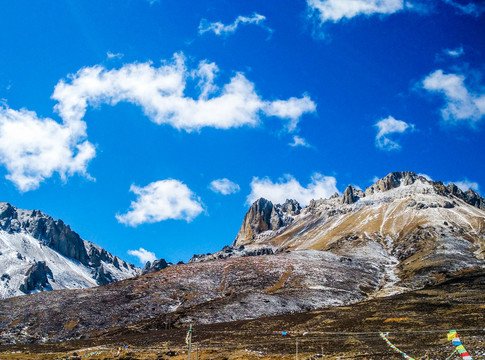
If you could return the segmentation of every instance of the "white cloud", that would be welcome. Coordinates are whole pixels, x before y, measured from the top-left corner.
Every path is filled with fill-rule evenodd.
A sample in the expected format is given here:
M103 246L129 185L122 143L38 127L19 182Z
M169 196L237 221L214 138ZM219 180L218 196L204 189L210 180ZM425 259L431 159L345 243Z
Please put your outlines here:
M70 76L68 81L63 80L58 83L52 97L59 102L55 107L66 123L81 123L88 105L95 106L102 103L114 105L122 101L133 103L140 106L148 117L157 124L168 124L178 129L189 131L198 130L204 127L211 127L222 129L244 126L256 126L259 122L261 114L290 120L289 130L293 130L303 113L315 111L315 104L306 96L300 99L292 98L288 100L264 101L256 92L253 84L241 73L237 73L221 89L213 83L218 67L214 64L203 60L195 71L187 71L183 55L175 55L173 63L166 63L157 68L150 63L139 63L127 64L119 69L108 70L101 66L87 67ZM201 92L198 98L189 97L184 94L189 79L195 80Z
M263 24L267 17L259 14L255 13L250 17L242 16L238 16L232 24L226 25L220 22L209 22L205 19L202 19L199 25L199 34L201 34L212 31L216 35L221 36L219 35L227 36L234 33L238 29L239 25L246 24L251 24L259 26L272 33L274 31Z
M471 15L476 17L480 16L484 11L485 13L485 6L482 4L477 4L471 1L466 4L462 4L456 1L452 0L443 0L443 2L455 8L465 15Z
M226 178L222 178L224 179L218 179L211 182L209 187L213 192L222 194L223 195L227 195L236 193L240 191L240 186Z
M404 0L307 0L308 7L312 16L316 15L321 23L329 22L334 22L335 23L344 19L350 19L357 16L369 16L378 14L385 15L389 15L408 8Z
M6 168L8 172L6 178L14 183L21 192L36 189L43 180L57 172L64 181L67 175L72 175L77 173L86 175L87 164L95 155L95 147L85 139L85 128L72 128L67 124L60 124L49 118L39 118L35 112L29 111L23 109L18 111L4 107L0 107L0 161Z
M274 183L268 178L261 179L254 177L251 183L251 192L247 198L247 203L249 204L262 197L276 203L284 203L288 199L296 199L301 205L308 205L311 199L328 198L336 192L338 192L336 185L336 178L329 176L325 176L317 173L312 176L311 181L305 188L291 175L286 175Z
M148 251L143 248L139 248L139 250L128 250L127 253L138 258L140 263L144 264L149 261L152 262L158 259L157 258L154 252L152 252Z
M294 135L293 138L293 142L289 143L290 146L295 147L301 146L303 147L310 148L311 146L311 145L307 143L307 141L303 138L297 135Z
M287 100L276 100L271 102L267 102L264 111L267 115L289 120L287 127L288 132L292 132L296 130L299 120L304 113L314 113L316 109L316 104L306 95L302 98L297 98L293 97Z
M470 189L477 191L479 190L479 186L477 182L473 182L468 180L469 179L465 179L460 181L449 182L446 184L453 183L464 192L465 192Z
M158 124L166 124L190 132L206 127L223 129L259 125L262 116L273 116L284 120L287 131L294 131L303 113L315 112L316 104L306 95L299 99L293 97L288 100L265 101L255 90L255 85L241 73L237 73L222 87L216 86L215 81L218 69L216 65L203 60L195 70L188 70L183 55L175 54L172 62L165 62L159 67L154 67L151 62L125 64L121 68L109 70L100 65L84 68L62 80L56 85L52 98L57 101L55 109L62 119L62 124L48 118L40 118L33 112L0 107L0 162L4 164L9 173L7 177L23 192L37 188L41 182L57 173L64 179L69 175L77 173L86 175L88 162L95 157L95 148L87 139L87 125L83 118L89 106L94 107L104 103L114 105L122 101L139 105L149 119ZM195 90L199 90L199 97L189 97L184 93L192 90L187 83L193 83Z
M461 56L464 54L464 50L462 46L460 46L460 47L452 49L445 49L444 52L447 55L451 57L456 58Z
M456 59L464 55L465 51L463 47L464 46L458 46L460 47L443 49L440 53L436 54L435 59L437 61L443 62L444 61L448 61L450 57L451 58Z
M414 128L414 124L409 124L403 121L394 119L391 115L390 117L378 121L375 125L379 130L376 136L376 145L379 149L388 151L401 149L401 146L397 142L390 139L388 135L402 133L409 129L411 130Z
M473 92L466 87L465 82L466 76L457 74L446 74L441 70L437 70L429 75L423 80L422 85L424 89L432 93L443 95L445 101L445 105L441 110L441 114L444 121L451 123L468 122L471 126L485 115L485 92L477 93Z
M136 201L131 202L130 210L125 214L117 214L116 217L119 222L131 226L135 226L146 223L153 223L163 221L169 219L183 219L189 222L199 215L203 210L202 204L199 198L184 184L177 180L169 179L151 183L145 187L131 186L130 191L137 195Z
M107 57L108 59L112 59L117 58L115 59L120 59L125 55L121 53L113 53L110 51L107 52Z

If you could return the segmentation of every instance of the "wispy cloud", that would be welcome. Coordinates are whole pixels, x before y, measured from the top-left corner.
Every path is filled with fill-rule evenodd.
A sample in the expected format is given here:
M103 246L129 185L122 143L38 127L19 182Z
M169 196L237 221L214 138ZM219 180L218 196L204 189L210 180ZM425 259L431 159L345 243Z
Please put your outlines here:
M127 253L138 258L140 263L144 264L149 261L152 262L158 259L156 257L154 252L152 252L148 251L143 248L139 248L138 250L128 250Z
M126 214L117 214L116 219L121 223L134 227L146 223L153 223L171 219L191 221L203 211L203 205L199 198L184 184L178 180L170 179L151 183L145 187L131 186L130 191L137 195L136 201L131 202L130 209Z
M485 113L485 91L474 92L465 85L466 76L462 74L445 74L443 70L437 70L426 77L422 83L422 87L431 93L441 95L445 101L445 105L441 110L442 117L445 122L454 124L463 123L467 123L472 126L484 117Z
M281 178L277 182L273 182L268 178L261 178L254 177L251 183L251 192L247 198L247 203L249 204L262 197L276 203L283 203L288 199L294 199L303 205L308 205L311 199L328 198L336 192L338 192L336 185L336 178L329 176L325 176L317 173L312 176L311 181L306 187L302 186L293 176L288 174Z
M199 34L203 34L207 32L212 32L216 35L221 36L227 36L235 33L240 25L246 25L250 24L259 26L265 29L271 34L273 30L263 24L267 17L259 14L255 13L251 17L243 16L238 16L232 24L226 25L220 22L209 22L205 19L202 19L199 25Z
M303 147L310 148L311 146L311 145L307 143L307 141L303 138L297 135L294 135L293 138L293 142L291 142L288 144L292 147Z
M40 118L33 112L25 110L12 110L5 106L0 108L0 161L8 170L8 177L22 192L37 188L41 182L57 173L63 178L76 173L86 174L89 161L95 157L95 148L87 139L87 124L83 119L88 107L105 103L113 106L121 102L128 102L140 106L147 117L156 124L164 124L190 132L206 127L225 129L247 126L253 127L260 124L262 118L271 116L282 119L286 131L295 131L302 114L315 112L316 105L307 95L297 98L269 101L263 99L255 90L255 85L241 73L236 73L226 84L219 86L216 82L218 66L205 60L194 69L188 69L183 54L176 54L171 61L164 61L161 66L155 67L151 62L125 64L121 68L109 70L100 65L86 67L58 82L52 96L57 102L55 109L62 119L62 124L48 118ZM189 89L199 91L198 96L192 97L186 95Z
M485 12L485 6L483 3L481 4L476 3L472 1L471 1L466 4L462 4L454 0L443 0L443 2L455 8L459 13L473 16L478 17L483 13Z
M125 54L119 53L113 53L109 51L108 51L106 55L107 55L107 59L121 59L124 55Z
M409 124L401 120L397 120L391 116L388 117L379 121L374 125L378 128L378 132L376 136L376 145L379 149L387 151L398 150L401 148L401 145L394 140L390 140L390 135L395 134L400 134L405 132L409 129L410 130L414 129L414 124Z
M471 189L475 191L479 191L479 185L477 182L469 181L469 180L465 178L465 179L457 181L448 182L447 184L452 183L454 184L463 191L465 192Z
M402 0L307 0L307 4L310 11L310 16L316 16L321 23L330 22L336 23L344 19L350 19L358 16L389 15L403 10L407 8L406 3Z
M444 53L451 57L456 58L461 56L464 54L464 50L462 46L452 49L446 49L445 48Z
M240 191L240 186L226 178L214 180L210 183L209 187L213 192L222 194L223 195L227 195L236 193Z
M449 58L456 59L464 55L465 53L463 46L458 46L460 47L443 49L440 53L436 54L435 60L438 61L445 61L451 59Z

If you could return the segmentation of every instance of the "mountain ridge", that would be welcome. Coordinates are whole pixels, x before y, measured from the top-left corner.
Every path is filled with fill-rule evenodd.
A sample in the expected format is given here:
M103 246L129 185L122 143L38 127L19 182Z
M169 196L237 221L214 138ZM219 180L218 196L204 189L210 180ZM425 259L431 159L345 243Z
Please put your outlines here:
M50 216L38 210L27 210L19 209L6 202L0 202L0 274L3 274L0 281L0 297L7 297L28 294L33 292L57 289L87 287L105 284L140 274L139 269L96 245L83 239L61 220L55 220Z

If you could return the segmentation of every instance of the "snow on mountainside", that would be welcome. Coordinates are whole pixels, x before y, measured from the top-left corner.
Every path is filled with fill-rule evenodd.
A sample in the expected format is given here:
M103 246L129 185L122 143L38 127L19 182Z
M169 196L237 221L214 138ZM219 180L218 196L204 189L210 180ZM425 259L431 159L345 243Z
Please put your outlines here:
M288 251L313 250L327 251L343 256L371 257L376 250L384 252L387 260L383 262L385 273L382 280L385 284L376 296L400 292L408 288L416 288L446 275L466 269L483 267L485 263L485 200L471 189L465 193L452 184L446 186L442 183L428 180L411 172L394 172L381 179L364 191L358 190L349 185L341 197L337 194L328 199L313 200L303 210L295 200L289 200L283 205L273 205L269 200L259 199L250 208L233 244L214 254L196 256L190 261L197 262L232 257L276 253Z
M109 283L138 275L140 270L133 265L127 263L98 246L82 239L59 219L57 221L37 210L24 210L18 209L7 203L0 202L0 298L6 298L40 291L66 289L85 288Z

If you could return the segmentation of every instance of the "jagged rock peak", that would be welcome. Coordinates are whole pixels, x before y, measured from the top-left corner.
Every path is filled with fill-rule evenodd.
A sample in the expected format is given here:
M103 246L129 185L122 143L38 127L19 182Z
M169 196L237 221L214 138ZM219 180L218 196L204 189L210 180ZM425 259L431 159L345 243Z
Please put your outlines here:
M464 192L459 187L452 183L445 186L442 182L435 182L434 187L437 192L442 195L452 195L456 197L461 199L467 203L480 209L485 209L485 199L479 194L473 190L469 189Z
M410 171L403 171L401 172L394 172L390 173L386 176L378 181L374 184L367 188L366 187L365 194L367 196L373 194L377 192L384 192L402 186L406 186L415 183L418 179L424 182L431 182L425 178Z
M152 264L149 260L147 262L142 270L142 275L143 275L156 272L164 269L168 267L166 260L162 258L162 259L155 260Z
M127 263L111 254L104 249L84 240L60 219L56 221L50 216L38 210L27 210L19 209L6 202L0 202L0 229L12 234L24 232L30 235L52 249L67 257L77 260L84 265L97 267L104 261L112 264L119 269L122 266L127 269L135 269L135 266Z
M301 213L301 205L295 200L287 200L282 204L278 204L274 205L271 201L263 198L260 198L254 202L246 214L240 229L233 244L236 247L250 243L254 239L256 235L268 230L272 230L276 231L282 227L287 225L293 221L293 217Z

